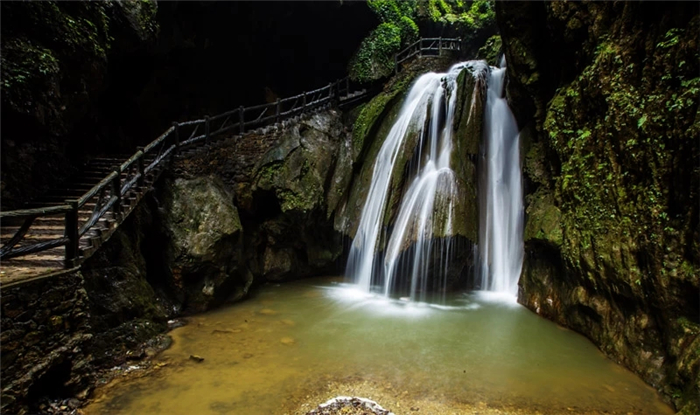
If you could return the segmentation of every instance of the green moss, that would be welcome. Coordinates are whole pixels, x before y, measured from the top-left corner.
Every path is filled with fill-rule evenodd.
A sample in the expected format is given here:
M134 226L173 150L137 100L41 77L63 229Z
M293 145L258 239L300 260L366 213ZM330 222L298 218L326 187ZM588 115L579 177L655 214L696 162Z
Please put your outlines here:
M494 35L486 40L485 44L479 50L476 58L486 60L489 65L494 66L498 66L498 60L502 53L502 43L500 35Z
M366 38L362 42L359 49L351 60L349 71L350 76L354 81L365 82L385 77L391 74L394 69L394 63L393 56L400 50L401 44L401 28L393 23L384 22L378 27Z
M274 186L276 178L278 177L280 171L283 166L283 161L275 161L268 164L262 166L256 174L256 186L257 186L263 189L269 189Z
M288 189L284 189L277 192L277 196L281 203L282 212L286 212L294 210L301 211L307 211L313 209L314 204L307 195L303 195Z
M595 49L593 60L571 83L559 89L549 105L544 125L550 146L561 161L560 172L555 184L555 199L561 210L561 223L565 236L562 246L562 254L567 263L581 272L586 268L619 276L634 290L640 290L646 282L667 286L673 278L682 278L697 284L697 266L683 259L686 255L679 247L684 245L689 225L687 218L673 211L674 199L682 198L670 191L668 183L673 183L674 171L687 168L685 154L697 154L697 134L700 129L700 119L697 115L700 98L700 83L695 82L700 54L694 46L698 37L689 30L674 29L667 32L657 46L656 55L643 63L644 67L620 44L604 37ZM634 252L644 251L651 260L643 266L636 266L638 260ZM531 229L526 236L532 238L547 237Z
M368 136L376 129L377 123L385 112L389 103L396 99L399 95L404 93L410 85L414 74L409 72L399 74L397 78L383 91L362 107L353 127L353 162L357 162L359 157L365 150Z
M542 186L537 192L528 196L527 202L528 207L527 211L528 219L524 232L524 241L537 240L546 242L559 248L563 242L563 235L561 225L561 213L554 203L553 195Z

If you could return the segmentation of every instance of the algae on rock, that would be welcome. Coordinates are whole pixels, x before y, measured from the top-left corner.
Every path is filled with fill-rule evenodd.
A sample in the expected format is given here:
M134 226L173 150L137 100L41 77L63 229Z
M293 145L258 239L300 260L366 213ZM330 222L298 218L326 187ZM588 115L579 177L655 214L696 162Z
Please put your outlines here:
M680 3L669 5L638 3L497 3L497 14L508 64L508 94L520 124L530 135L525 148L524 170L529 191L527 200L526 255L519 299L527 307L591 338L606 354L639 374L643 379L664 393L678 408L690 413L700 406L700 357L696 352L700 310L700 230L698 214L700 149L698 145L700 88L700 14L696 8Z

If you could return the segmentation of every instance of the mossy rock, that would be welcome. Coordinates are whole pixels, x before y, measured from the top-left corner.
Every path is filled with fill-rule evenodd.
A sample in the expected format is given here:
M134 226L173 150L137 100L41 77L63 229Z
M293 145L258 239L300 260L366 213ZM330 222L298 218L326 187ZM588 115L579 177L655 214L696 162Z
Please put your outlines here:
M347 186L352 165L347 160L347 148L339 149L339 142L342 134L342 127L331 114L318 113L300 121L282 136L279 144L268 151L254 169L252 192L265 191L273 192L279 202L282 212L297 211L301 212L322 211L331 214ZM342 166L336 169L339 150L343 152ZM326 207L326 200L333 202L333 207L330 211ZM331 193L335 196L331 197L327 193ZM347 147L347 142L343 145Z
M494 35L487 39L483 46L478 50L477 55L477 59L481 59L486 61L490 66L499 67L499 59L502 54L502 43L500 35Z
M212 178L197 178L192 180L177 179L173 184L172 224L170 228L173 234L173 241L181 253L189 259L196 259L209 262L219 255L216 248L220 240L235 236L241 232L242 228L236 207L232 204L232 198L220 180Z
M542 187L535 193L527 196L527 220L524 232L524 240L527 241L535 239L551 244L557 247L561 247L563 240L563 236L561 226L561 213L559 209L555 204L553 195Z
M402 105L402 98L406 90L404 88L400 96L398 91L381 94L373 99L368 105L377 105L371 111L373 120L371 125L368 129L373 132L362 139L363 149L359 153L363 156L357 158L358 164L346 202L336 216L335 225L337 230L349 236L354 237L371 183L375 160L383 144L397 117ZM355 124L355 128L358 128L364 113L364 108ZM357 150L355 139L357 133L353 132L353 155ZM365 124L360 124L363 131L367 128ZM382 108L381 113L376 108Z

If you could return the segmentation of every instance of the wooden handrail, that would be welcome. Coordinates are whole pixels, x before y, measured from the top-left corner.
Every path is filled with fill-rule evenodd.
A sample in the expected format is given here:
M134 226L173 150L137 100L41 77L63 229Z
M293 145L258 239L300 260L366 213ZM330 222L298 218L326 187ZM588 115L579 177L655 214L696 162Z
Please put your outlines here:
M59 206L55 206L45 207L30 209L24 209L0 212L0 218L6 218L23 217L32 216L36 217L63 213L70 211L71 207L67 205L61 205Z
M117 174L115 171L111 173L91 189L78 199L78 206L79 208L83 206L90 199L96 194L104 188L106 188L114 179Z
M13 238L0 249L0 256L5 259L66 245L66 267L74 267L79 263L78 240L112 209L118 226L134 207L127 206L127 210L122 213L122 199L131 189L138 189L137 198L145 192L146 176L155 171L160 172L159 166L166 160L173 161L181 146L201 142L208 143L216 135L238 128L240 134L245 133L247 126L275 123L330 103L357 99L367 93L364 89L352 91L349 77L346 76L319 88L273 102L247 107L242 106L211 117L175 123L158 137L144 147L139 147L133 155L78 199L68 201L64 205L6 211L0 212L0 219L25 217L25 221ZM64 237L40 243L14 248L27 232L35 218L55 214L66 214ZM401 63L425 50L459 50L461 38L421 38L394 55L396 70ZM100 195L90 216L82 226L78 226L78 210L99 193ZM188 138L181 141L181 127L195 126ZM264 110L246 121L245 112ZM423 42L439 42L436 49L433 44L423 47ZM205 125L203 134L197 135L200 125ZM239 120L233 124L228 122L237 115ZM214 122L225 118L223 123L212 126ZM150 155L157 147L159 153ZM154 158L149 164L146 156ZM120 176L125 172L124 182Z
M150 143L144 147L143 152L147 153L154 148L164 140L170 133L174 131L174 127L171 126L170 128L166 130L163 134Z

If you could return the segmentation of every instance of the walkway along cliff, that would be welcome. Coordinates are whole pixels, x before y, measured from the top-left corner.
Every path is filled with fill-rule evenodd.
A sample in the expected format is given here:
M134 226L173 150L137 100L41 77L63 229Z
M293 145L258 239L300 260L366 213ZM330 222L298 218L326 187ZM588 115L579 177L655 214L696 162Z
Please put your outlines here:
M333 229L334 213L352 174L352 135L337 107L349 109L366 96L346 79L316 90L253 108L240 108L215 117L177 124L127 160L94 160L90 173L105 172L105 177L85 176L77 183L90 186L84 194L79 186L71 190L77 199L66 202L60 199L48 207L2 212L4 257L0 285L3 297L3 410L16 411L47 398L85 397L89 394L96 368L117 366L145 356L165 344L158 334L167 329L167 321L185 313L195 313L244 296L252 283L313 275L337 269L343 238ZM427 39L424 46L426 54L446 54L460 43L442 39ZM431 63L415 60L399 76L406 86L417 70ZM68 244L65 255L60 246ZM16 223L14 230L5 223Z

